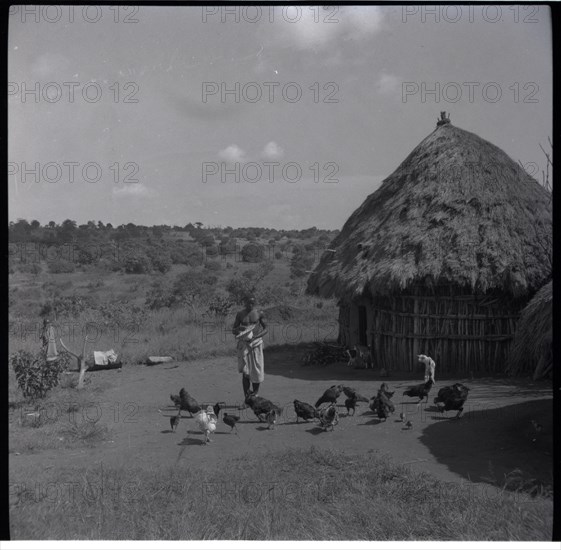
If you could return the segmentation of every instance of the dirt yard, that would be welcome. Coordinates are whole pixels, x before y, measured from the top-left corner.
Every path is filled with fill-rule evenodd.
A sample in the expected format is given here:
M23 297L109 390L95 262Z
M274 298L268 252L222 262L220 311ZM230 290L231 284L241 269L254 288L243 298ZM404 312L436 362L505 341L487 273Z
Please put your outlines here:
M97 418L110 428L106 439L94 447L77 449L49 449L37 452L15 454L12 449L9 457L11 479L47 475L49 471L79 466L85 468L102 464L108 467L133 465L151 470L182 463L213 468L229 457L286 449L290 447L344 450L355 453L379 452L388 454L394 462L408 465L415 470L430 473L447 482L501 483L508 472L520 469L530 478L549 484L552 476L552 404L550 384L508 379L459 380L471 389L462 420L453 420L454 412L438 414L432 402L440 387L458 381L438 379L428 401L417 410L416 400L401 395L406 386L420 381L394 376L385 380L395 392L396 414L382 423L371 413L366 403L359 403L355 416L346 416L343 394L339 399L340 421L333 432L324 432L314 423L296 422L292 403L295 398L313 404L326 388L336 383L351 385L368 398L375 394L382 381L371 370L354 370L342 365L323 367L299 367L300 353L296 351L266 351L266 378L259 394L285 407L283 418L275 430L269 430L257 420L250 409L234 411L242 402L241 380L237 372L235 357L223 357L196 362L169 363L155 366L127 365L122 370L93 372L86 375L99 400L87 410L89 420ZM237 437L221 421L210 445L203 445L203 437L186 411L175 433L170 430L169 417L175 413L168 395L177 393L183 386L200 402L225 401L231 408L225 410L242 416ZM406 431L398 416L402 410L413 423L412 429ZM538 421L544 428L536 434L530 420Z

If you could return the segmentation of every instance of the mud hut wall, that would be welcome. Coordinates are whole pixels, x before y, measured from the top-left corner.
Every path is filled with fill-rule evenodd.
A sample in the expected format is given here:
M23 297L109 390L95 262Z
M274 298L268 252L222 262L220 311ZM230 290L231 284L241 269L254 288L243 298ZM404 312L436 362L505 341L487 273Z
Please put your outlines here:
M499 297L467 295L429 296L405 295L376 297L370 303L371 319L370 330L375 368L384 368L391 371L418 371L417 355L422 352L434 358L439 372L453 373L468 375L472 373L500 373L504 372L520 309L519 303Z

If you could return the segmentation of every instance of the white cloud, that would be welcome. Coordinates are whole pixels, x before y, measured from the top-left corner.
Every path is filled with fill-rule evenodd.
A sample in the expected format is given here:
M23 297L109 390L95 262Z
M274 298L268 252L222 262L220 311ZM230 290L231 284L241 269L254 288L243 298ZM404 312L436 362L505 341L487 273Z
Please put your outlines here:
M265 26L270 36L271 26L277 34L276 39L287 45L302 49L324 49L337 40L342 39L354 39L368 37L377 33L383 28L384 18L384 10L377 6L338 6L327 6L323 7L313 6L285 6L274 9L274 25Z
M399 78L394 75L391 75L386 73L382 73L378 81L377 86L378 92L381 94L391 94L395 93L399 91L401 82Z
M218 157L227 162L244 162L246 159L246 153L241 148L234 144L233 144L218 152Z
M283 148L279 146L276 142L272 141L267 143L264 148L262 152L262 157L268 160L278 160L284 156L284 152Z
M133 183L133 184L118 188L113 188L113 195L116 197L139 197L146 198L154 196L155 192L144 185L140 183Z

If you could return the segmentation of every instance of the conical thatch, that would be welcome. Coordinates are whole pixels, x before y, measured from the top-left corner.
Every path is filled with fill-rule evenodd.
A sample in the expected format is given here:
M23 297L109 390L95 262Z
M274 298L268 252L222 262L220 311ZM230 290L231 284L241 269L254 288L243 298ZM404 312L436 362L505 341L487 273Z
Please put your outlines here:
M524 309L518 323L513 345L511 351L508 372L512 374L518 374L524 372L534 372L534 380L548 375L552 368L552 307L553 303L552 280L540 289Z
M551 195L499 148L477 136L445 122L420 143L405 160L351 216L330 246L336 252L326 252L308 283L308 292L327 297L354 298L369 290L372 295L388 294L404 289L415 283L426 285L448 282L480 294L496 289L520 297L540 287L551 274Z

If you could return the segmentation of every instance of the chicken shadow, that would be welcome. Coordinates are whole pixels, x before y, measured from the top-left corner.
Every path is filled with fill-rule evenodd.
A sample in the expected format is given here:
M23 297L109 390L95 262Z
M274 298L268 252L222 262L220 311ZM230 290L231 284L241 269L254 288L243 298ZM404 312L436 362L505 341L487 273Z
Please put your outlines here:
M325 429L318 426L316 426L310 429L306 430L304 430L308 433L309 433L313 435L318 435L326 432L327 431L332 431L330 430L325 430Z
M385 422L379 418L372 418L372 419L359 425L364 426L371 425L375 425L382 424Z
M503 487L507 475L518 469L524 472L525 477L548 484L552 482L553 463L552 459L553 435L552 399L539 399L501 407L475 411L468 411L466 407L463 415L457 420L451 411L429 419L438 421L423 427L419 439L420 443L426 446L437 462L443 464L451 471L472 482L486 482ZM543 424L543 432L536 436L532 431L531 419Z
M201 445L205 445L204 437L205 436L201 434L199 438L189 437L185 437L182 441L177 444L180 446Z

